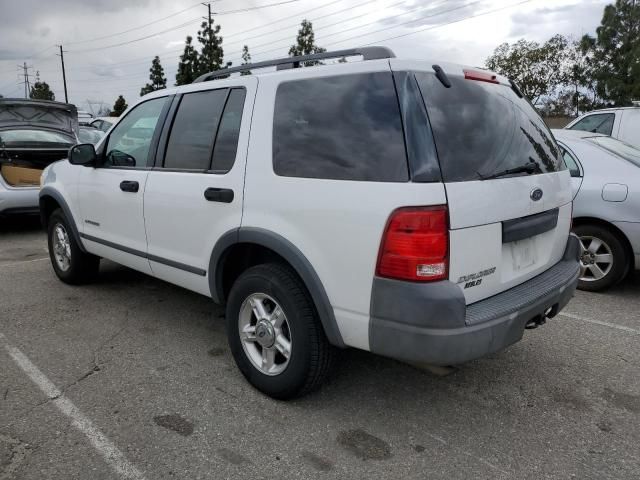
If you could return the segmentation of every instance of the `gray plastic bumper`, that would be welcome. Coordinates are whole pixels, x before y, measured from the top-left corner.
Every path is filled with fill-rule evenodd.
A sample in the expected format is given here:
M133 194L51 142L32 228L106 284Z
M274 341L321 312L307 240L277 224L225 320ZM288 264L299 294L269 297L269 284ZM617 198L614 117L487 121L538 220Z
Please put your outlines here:
M579 276L579 240L572 234L568 240L564 255L560 262L536 277L502 293L467 306L459 286L449 281L436 282L429 284L418 284L375 277L373 284L369 338L371 352L409 362L439 365L455 365L479 358L503 349L521 339L526 324L534 319L546 315L553 317L567 304L574 294Z

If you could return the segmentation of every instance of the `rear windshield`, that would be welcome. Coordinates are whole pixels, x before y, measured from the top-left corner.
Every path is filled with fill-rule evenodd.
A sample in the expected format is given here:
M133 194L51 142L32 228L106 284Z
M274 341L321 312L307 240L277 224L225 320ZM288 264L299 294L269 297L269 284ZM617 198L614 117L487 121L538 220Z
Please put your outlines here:
M600 137L591 137L587 139L608 151L632 163L637 166L640 166L640 150L622 141L606 136Z
M531 105L525 99L518 97L512 89L506 86L449 76L452 87L446 88L432 73L417 73L416 77L426 104L433 132L444 182L479 180L496 176L525 175L532 174L525 172L510 174L504 172L519 167L528 166L533 174L549 173L564 169L559 148L547 127Z
M58 147L67 147L75 144L75 139L62 133L44 130L26 129L18 129L14 130L8 130L0 131L0 143L7 147L23 147L34 146L39 147L43 146Z

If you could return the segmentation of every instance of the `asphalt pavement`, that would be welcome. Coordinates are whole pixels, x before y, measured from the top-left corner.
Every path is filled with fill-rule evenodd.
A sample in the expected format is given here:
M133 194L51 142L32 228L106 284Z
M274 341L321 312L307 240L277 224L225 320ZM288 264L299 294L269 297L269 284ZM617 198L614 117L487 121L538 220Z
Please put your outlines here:
M104 261L98 281L88 286L70 287L57 280L48 261L45 236L35 220L0 220L0 479L218 479L222 478L513 479L639 479L640 471L640 274L604 294L578 292L563 314L540 328L526 332L522 341L499 354L461 366L444 376L360 351L342 351L337 371L319 392L292 402L273 401L253 389L237 371L227 346L222 310L204 297Z

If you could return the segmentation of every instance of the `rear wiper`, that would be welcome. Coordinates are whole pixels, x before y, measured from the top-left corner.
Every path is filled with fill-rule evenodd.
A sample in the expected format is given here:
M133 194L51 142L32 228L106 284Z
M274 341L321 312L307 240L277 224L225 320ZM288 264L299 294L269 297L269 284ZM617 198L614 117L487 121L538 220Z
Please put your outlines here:
M484 180L493 179L505 176L514 174L523 173L532 174L541 171L538 163L533 160L529 163L516 167L497 172L493 174L487 175L482 175L478 173L479 179Z

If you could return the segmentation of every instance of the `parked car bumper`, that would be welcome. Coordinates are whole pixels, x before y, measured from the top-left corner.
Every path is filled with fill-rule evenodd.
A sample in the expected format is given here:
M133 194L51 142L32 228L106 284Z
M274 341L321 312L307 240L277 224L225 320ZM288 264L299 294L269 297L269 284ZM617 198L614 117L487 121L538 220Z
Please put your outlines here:
M0 174L0 215L27 213L39 213L39 199L38 195L39 191L39 187L12 187L8 185Z
M375 277L372 293L370 331L370 348L372 352L412 363L424 363L438 365L455 365L479 358L501 350L521 339L526 325L532 321L554 316L567 304L574 294L579 276L579 240L571 234L561 261L540 275L502 293L470 305L465 305L463 294L459 286L447 281L424 284L416 284Z

